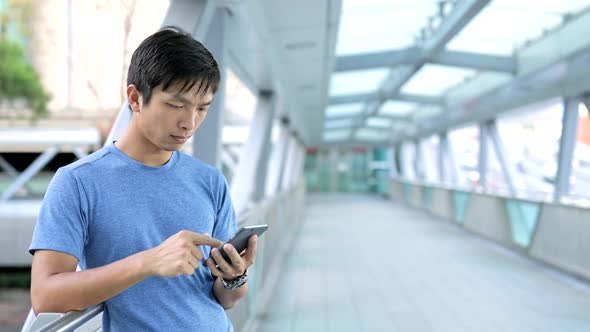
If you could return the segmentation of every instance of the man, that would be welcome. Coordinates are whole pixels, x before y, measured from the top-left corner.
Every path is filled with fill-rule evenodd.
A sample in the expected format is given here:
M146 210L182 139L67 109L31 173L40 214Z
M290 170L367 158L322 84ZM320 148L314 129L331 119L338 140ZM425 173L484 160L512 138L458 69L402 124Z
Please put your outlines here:
M233 331L233 326L223 311L233 306L247 294L246 269L254 263L257 239L253 235L245 252L240 255L230 244L224 247L232 262L224 261L218 248L237 228L226 180L219 171L178 151L195 132L204 120L220 81L219 69L212 55L197 41L177 28L165 28L144 40L134 53L129 65L127 95L132 115L128 128L119 140L79 161L59 169L48 188L29 249L33 255L31 296L34 312L64 312L83 309L104 302L103 331L183 330L200 331ZM75 272L78 263L82 270Z

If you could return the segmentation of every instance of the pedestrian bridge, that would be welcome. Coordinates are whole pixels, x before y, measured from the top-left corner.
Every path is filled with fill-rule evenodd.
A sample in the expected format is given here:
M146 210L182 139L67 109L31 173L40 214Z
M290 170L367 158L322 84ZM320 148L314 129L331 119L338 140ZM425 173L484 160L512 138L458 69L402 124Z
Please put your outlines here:
M258 260L252 269L251 293L242 303L228 312L237 331L581 331L590 331L590 290L586 244L590 228L583 225L589 211L579 208L520 201L513 204L538 204L539 210L527 245L522 246L522 230L512 224L531 217L511 212L512 202L506 198L478 193L461 192L465 198L461 204L453 203L453 191L391 180L389 196L333 193L305 193L303 184L259 205L241 219L242 224L268 223L271 229L261 237ZM100 321L94 316L102 310L97 306L82 313L69 313L58 319L51 330L81 326L81 330L94 331L100 328ZM61 315L41 314L35 323L38 328ZM458 219L442 216L445 212L462 216ZM561 213L559 220L554 219L556 211Z

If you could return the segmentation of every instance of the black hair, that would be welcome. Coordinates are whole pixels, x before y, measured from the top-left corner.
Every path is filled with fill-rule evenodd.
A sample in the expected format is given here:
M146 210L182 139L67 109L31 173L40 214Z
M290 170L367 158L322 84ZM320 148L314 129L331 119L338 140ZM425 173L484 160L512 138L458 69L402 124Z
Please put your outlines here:
M149 103L153 89L162 84L162 90L165 91L171 86L178 83L182 84L181 93L188 91L198 84L198 93L203 94L210 92L215 93L219 87L220 75L218 65L213 56L202 44L180 28L172 26L167 26L145 39L133 53L128 70L127 85L134 84L142 95L145 105Z

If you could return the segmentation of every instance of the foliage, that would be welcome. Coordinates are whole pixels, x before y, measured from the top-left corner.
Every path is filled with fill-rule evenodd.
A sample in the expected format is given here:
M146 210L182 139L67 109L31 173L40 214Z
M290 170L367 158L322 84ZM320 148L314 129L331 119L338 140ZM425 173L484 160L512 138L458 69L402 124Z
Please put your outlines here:
M17 43L6 40L0 40L0 100L9 101L24 99L33 112L33 119L48 115L47 104L49 100L49 96L44 90L41 84L39 76L26 58L22 47Z
M32 4L31 0L8 0L6 8L0 9L0 102L11 103L24 101L32 112L32 121L48 115L47 104L50 98L41 85L40 78L26 57L26 52L22 45L31 38L31 22L33 15Z

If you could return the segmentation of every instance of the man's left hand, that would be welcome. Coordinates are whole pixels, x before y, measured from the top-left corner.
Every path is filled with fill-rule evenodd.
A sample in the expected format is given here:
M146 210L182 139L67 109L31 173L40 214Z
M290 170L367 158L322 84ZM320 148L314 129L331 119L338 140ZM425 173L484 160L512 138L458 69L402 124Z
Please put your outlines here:
M225 244L223 248L229 257L231 262L226 261L222 256L218 248L212 248L210 257L207 259L206 263L214 276L222 278L227 281L231 280L243 275L250 266L254 264L256 254L257 240L257 235L251 235L248 241L248 246L242 254L238 253L232 244Z

